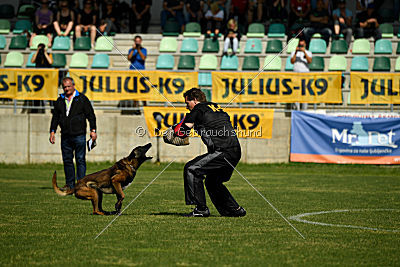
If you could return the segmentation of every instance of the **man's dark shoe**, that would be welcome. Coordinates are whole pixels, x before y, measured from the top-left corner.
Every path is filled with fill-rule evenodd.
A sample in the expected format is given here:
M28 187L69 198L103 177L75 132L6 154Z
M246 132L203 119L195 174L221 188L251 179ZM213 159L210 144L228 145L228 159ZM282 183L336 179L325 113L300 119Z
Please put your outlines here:
M206 206L205 210L200 210L196 207L193 211L189 213L184 215L184 217L208 217L210 216L210 212L208 208Z
M246 215L246 211L243 207L239 207L238 209L233 211L227 212L227 213L222 215L222 216L231 217L244 217Z

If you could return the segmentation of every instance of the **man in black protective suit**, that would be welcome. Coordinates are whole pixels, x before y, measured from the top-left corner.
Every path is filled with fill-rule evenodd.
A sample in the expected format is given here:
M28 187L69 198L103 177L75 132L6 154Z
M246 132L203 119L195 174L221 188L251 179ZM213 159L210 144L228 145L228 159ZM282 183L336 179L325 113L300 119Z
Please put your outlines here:
M179 137L184 138L189 135L190 129L194 127L195 131L201 136L203 142L207 147L208 153L199 156L188 162L184 168L184 179L185 199L187 205L196 205L195 209L185 216L192 217L208 217L210 213L206 203L203 181L205 177L205 184L210 198L221 216L238 217L245 216L246 212L244 208L240 207L223 183L229 180L233 172L234 168L238 163L241 157L241 147L235 132L230 122L229 116L217 103L207 102L204 92L197 88L193 88L184 93L184 96L187 107L190 111L182 121L173 127L174 134Z

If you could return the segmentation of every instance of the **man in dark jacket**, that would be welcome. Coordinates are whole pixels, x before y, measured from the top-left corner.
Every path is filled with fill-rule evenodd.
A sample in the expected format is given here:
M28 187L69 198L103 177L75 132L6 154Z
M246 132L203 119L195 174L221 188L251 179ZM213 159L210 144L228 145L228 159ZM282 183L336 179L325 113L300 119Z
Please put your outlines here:
M77 172L76 176L78 180L84 177L86 172L86 163L85 159L86 151L86 127L87 129L86 118L89 122L91 131L90 136L93 141L97 140L96 127L96 119L92 105L86 96L78 92L75 88L73 78L67 77L62 80L62 86L65 93L60 95L54 105L54 110L50 128L50 136L49 140L53 145L55 142L55 135L58 125L60 125L61 131L61 147L66 183L63 189L73 188L75 184L75 170L73 161L74 151L75 153Z
M246 211L240 207L223 183L230 179L234 169L241 157L241 149L239 141L231 124L229 116L219 105L211 102L207 102L205 95L200 89L193 88L184 93L185 100L187 107L190 111L182 122L174 127L174 134L183 138L189 134L190 129L194 127L195 131L200 135L203 142L207 147L208 153L199 156L187 163L184 168L184 177L185 199L187 205L196 205L196 208L190 213L186 215L189 217L208 217L210 213L206 203L203 181L205 177L205 183L209 196L219 213L223 216L238 217L246 215Z

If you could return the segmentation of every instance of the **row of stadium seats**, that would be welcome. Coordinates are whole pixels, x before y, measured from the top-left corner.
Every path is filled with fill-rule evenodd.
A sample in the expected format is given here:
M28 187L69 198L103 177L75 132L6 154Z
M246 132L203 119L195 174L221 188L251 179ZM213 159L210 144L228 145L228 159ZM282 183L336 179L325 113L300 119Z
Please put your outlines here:
M282 71L282 61L281 57L274 55L267 55L264 60L262 66L258 56L246 56L243 61L241 70L250 71L256 71L265 66L264 70L273 71ZM206 54L201 56L198 68L200 70L218 70L218 58L214 55L210 54ZM329 60L328 71L347 71L347 59L341 55L334 55ZM175 64L174 57L170 54L162 54L157 57L156 69L162 70L165 69L170 70L174 68ZM239 60L237 56L223 56L219 68L221 70L235 71L239 69ZM369 69L368 58L364 56L357 56L352 58L350 71L368 71ZM195 57L191 55L183 55L179 57L177 69L182 70L193 70L196 68ZM390 71L391 67L390 58L381 56L374 58L372 70L375 71ZM311 71L325 71L325 62L324 57L314 56L312 62L309 66ZM290 57L286 57L285 71L293 71L293 65L290 61ZM395 67L395 71L400 71L400 57L396 59Z
M356 39L353 43L351 54L371 54L371 45L368 39ZM170 52L175 53L178 49L178 39L171 37L164 37L160 43L159 52L166 53ZM392 41L385 39L381 39L376 41L374 48L374 54L393 54ZM263 50L262 47L262 42L260 39L248 38L244 48L244 53L261 54ZM199 49L198 40L191 38L184 38L181 44L180 51L182 53L197 53ZM324 39L313 38L310 43L309 49L312 53L319 54L327 54L327 45ZM331 42L330 53L333 54L348 54L348 46L345 40L335 40ZM283 43L281 40L273 39L266 42L265 53L280 53L283 48ZM205 39L203 45L201 52L206 53L219 53L220 49L219 42L209 39ZM299 39L291 40L287 48L287 53L290 53L296 49ZM400 41L397 45L396 53L400 55Z
M112 51L114 41L111 36L104 37L102 36L96 39L96 43L94 49L96 51ZM70 50L71 46L71 39L68 37L57 36L54 40L52 48L53 50L66 51ZM28 44L27 36L23 35L17 35L12 37L8 48L9 50L18 49L26 49ZM85 36L76 38L73 49L75 50L91 51L91 42L89 37ZM38 44L43 43L47 46L48 42L47 36L43 35L36 35L32 41L32 46L29 48L33 50L37 49ZM5 49L6 45L6 40L4 36L0 34L0 49Z
M236 56L223 56L219 65L217 56L210 54L205 54L200 57L200 61L198 67L199 70L218 70L235 71L240 69L244 71L256 71L265 66L264 70L269 71L282 71L282 58L275 55L267 55L263 61L261 66L259 56L245 56L239 69L239 58ZM326 69L330 71L369 71L369 61L367 57L363 56L357 56L352 58L350 68L347 67L347 59L341 55L335 55L329 58L329 62L327 69L324 64L328 60L315 55L312 62L309 66L311 71L323 71ZM21 52L12 51L7 54L3 67L24 67L24 56ZM80 52L72 54L68 68L87 68L89 65L89 57L86 53ZM157 57L156 69L161 70L173 70L175 66L175 60L173 55L169 54L162 54ZM191 55L183 55L178 58L177 70L196 70L196 65L195 57ZM373 62L372 71L391 71L392 66L389 58L385 57L374 57ZM91 68L101 68L106 69L110 68L110 57L106 54L95 54L92 61ZM59 68L65 68L67 64L66 55L61 53L52 53L54 62L52 67ZM290 61L290 56L285 59L284 71L293 71L293 65ZM34 64L30 62L34 52L31 52L28 58L25 67L34 67ZM394 71L400 71L400 56L394 64Z
M280 23L273 23L269 25L268 30L267 36L270 38L286 38L286 29L284 25ZM260 23L253 23L249 25L247 34L245 35L249 38L264 38L266 30L264 25ZM191 22L186 24L183 36L188 37L200 37L201 33L201 25L195 22ZM164 36L178 36L180 31L180 27L177 21L167 21L163 33ZM382 32L382 38L394 38L394 29L392 23L384 23L379 26ZM400 32L398 36L400 39Z
M24 57L22 53L14 51L7 53L7 55L4 63L4 67L8 67L19 68L24 66ZM70 63L68 68L87 68L89 64L89 57L86 53L80 52L72 54ZM100 53L94 55L92 63L90 68L108 69L110 66L110 60L109 55ZM66 67L67 63L67 59L65 54L59 53L52 53L53 61L52 66L56 68L62 68ZM35 63L31 63L31 59L35 52L32 52L29 56L27 61L25 67L35 67ZM0 62L1 64L1 57Z
M0 7L0 18L6 18L10 19L14 18L15 15L17 15L18 20L19 19L30 19L36 10L36 6L29 4L24 4L19 7L17 14L16 14L15 13L14 6L10 4L1 4Z

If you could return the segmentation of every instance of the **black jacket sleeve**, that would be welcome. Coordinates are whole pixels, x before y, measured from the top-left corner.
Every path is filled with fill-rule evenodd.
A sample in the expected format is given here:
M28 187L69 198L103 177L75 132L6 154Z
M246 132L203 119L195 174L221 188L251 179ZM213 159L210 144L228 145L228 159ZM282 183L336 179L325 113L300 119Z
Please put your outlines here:
M90 130L95 129L95 130L97 129L96 124L96 118L94 112L94 110L88 98L85 95L84 100L84 111L86 119L89 121Z
M58 108L59 104L59 99L55 102L54 107L53 114L50 126L50 132L54 131L55 133L56 131L60 121L60 109Z

